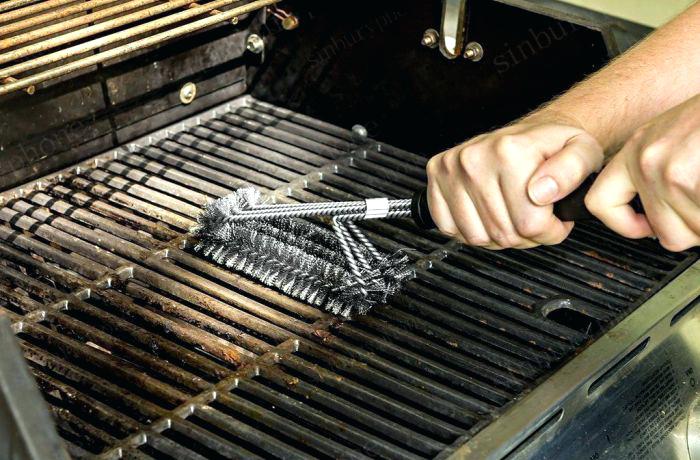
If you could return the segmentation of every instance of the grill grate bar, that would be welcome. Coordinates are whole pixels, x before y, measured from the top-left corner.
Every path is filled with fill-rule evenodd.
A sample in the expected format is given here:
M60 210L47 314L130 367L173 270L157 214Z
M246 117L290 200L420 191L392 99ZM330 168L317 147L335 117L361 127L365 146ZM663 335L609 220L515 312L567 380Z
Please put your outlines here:
M268 191L283 186L286 181L293 180L303 173L293 171L281 170L276 174L277 166L248 155L235 151L223 146L218 146L207 140L185 135L175 138L178 143L166 141L156 146L167 155L173 154L185 159L196 159L219 174L229 175L236 178L246 178L245 181L240 182L241 186L247 186L254 185ZM217 150L228 157L226 162L219 157L209 153ZM270 160L274 159L274 155L270 155Z
M160 419L150 424L147 431L143 430L135 433L119 442L101 454L98 458L107 459L120 458L119 453L122 449L130 447L137 447L144 444L153 433L161 433L170 427L173 419L184 419L195 413L200 417L209 410L205 407L227 392L236 388L239 380L253 377L259 374L259 366L274 364L284 357L295 352L298 347L298 340L289 340L281 344L242 367L237 371L219 382L213 387L191 398L186 402L168 413Z
M443 444L374 413L322 389L315 385L304 380L281 371L273 366L261 370L262 381L268 381L276 385L276 388L283 388L289 393L296 395L298 400L303 402L311 400L326 411L332 414L338 414L342 420L352 420L355 424L395 441L399 444L405 445L412 450L422 452L429 452L439 450L443 447ZM403 454L399 446L386 441L372 450L380 455L391 457ZM390 452L386 452L386 444L390 445Z
M0 95L27 88L77 71L180 38L186 35L228 22L237 22L237 18L274 4L279 0L256 0L244 3L240 0L203 0L198 3L191 0L154 1L133 1L110 7L116 0L94 0L66 6L67 0L47 0L36 4L0 12L0 37L5 36L0 42L0 65L11 64L0 71ZM45 14L36 14L48 10Z
M508 335L519 338L534 347L548 350L554 353L570 352L570 346L551 338L552 326L548 322L524 313L520 310L497 300L495 301L476 291L451 282L432 274L426 270L421 270L418 275L418 279L425 282L432 288L423 290L417 288L418 284L410 285L407 291L424 300L411 302L411 305L425 305L423 311L433 311L429 316L440 315L440 312L426 305L426 301L439 302L445 309L461 318L466 318L475 323L489 326L494 330L500 331L502 335ZM516 347L507 342L503 342L493 333L486 331L479 333L473 330L473 336L479 338L485 342L497 345L502 344L504 350L511 350ZM585 339L582 335L573 333L560 327L561 339L568 341L575 341ZM532 353L525 349L521 349L522 357L537 361L541 353ZM445 265L441 262L435 262L434 267L442 273L446 271L439 270ZM522 320L526 325L541 330L533 330L518 324L518 320ZM437 290L443 290L453 295L445 295ZM454 319L447 320L444 324L451 324ZM455 296L461 300L455 300Z
M199 450L194 446L192 441L204 447L209 453L227 458L236 458L245 459L262 460L262 458L252 452L221 437L216 435L209 431L185 420L177 419L172 419L170 430L163 433L167 437L172 438L172 432L177 433L177 439L182 437L193 450ZM186 442L182 442L178 439L179 444L183 444Z

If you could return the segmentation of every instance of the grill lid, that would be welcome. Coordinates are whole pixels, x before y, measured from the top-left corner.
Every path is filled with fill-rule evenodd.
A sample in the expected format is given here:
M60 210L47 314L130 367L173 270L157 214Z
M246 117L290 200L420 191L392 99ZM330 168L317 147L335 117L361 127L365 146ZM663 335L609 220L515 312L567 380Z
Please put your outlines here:
M419 230L409 221L369 221L361 224L376 245L389 253L404 247L419 274L392 302L353 322L344 322L201 259L191 251L187 233L203 204L243 186L255 186L281 200L345 200L380 196L405 197L425 183L424 158L372 141L360 142L349 131L246 97L7 195L0 212L0 309L13 320L25 357L52 410L58 428L74 457L125 458L430 458L454 444L462 444L598 334L618 321L694 260L693 254L669 254L648 241L625 241L597 225L580 225L563 245L524 251L490 252L462 246L435 233Z

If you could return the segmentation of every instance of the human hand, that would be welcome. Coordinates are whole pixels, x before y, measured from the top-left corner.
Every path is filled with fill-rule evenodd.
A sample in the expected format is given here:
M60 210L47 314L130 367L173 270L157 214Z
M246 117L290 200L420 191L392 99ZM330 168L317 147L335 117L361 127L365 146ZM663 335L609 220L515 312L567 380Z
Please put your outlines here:
M680 251L700 245L700 94L670 110L638 129L601 173L586 197L586 205L591 212L613 230L627 238L641 238L656 235L663 246L670 251ZM636 213L628 204L638 193L644 206L644 215Z
M512 125L474 138L463 144L433 157L428 164L428 201L433 219L441 231L468 244L493 249L533 247L542 244L557 244L566 238L573 227L573 223L561 221L554 216L552 204L571 193L593 172L600 168L604 158L602 146L574 121L562 116L542 112Z

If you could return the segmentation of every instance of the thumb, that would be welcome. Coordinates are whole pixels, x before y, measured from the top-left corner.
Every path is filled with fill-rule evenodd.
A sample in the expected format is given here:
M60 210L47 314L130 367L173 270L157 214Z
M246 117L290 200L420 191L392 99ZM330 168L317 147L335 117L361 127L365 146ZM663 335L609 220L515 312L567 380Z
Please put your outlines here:
M592 173L600 169L604 159L603 149L593 137L585 133L581 133L568 140L562 149L547 158L538 168L532 176L528 185L528 194L534 204L542 206L549 205L558 201L571 193Z

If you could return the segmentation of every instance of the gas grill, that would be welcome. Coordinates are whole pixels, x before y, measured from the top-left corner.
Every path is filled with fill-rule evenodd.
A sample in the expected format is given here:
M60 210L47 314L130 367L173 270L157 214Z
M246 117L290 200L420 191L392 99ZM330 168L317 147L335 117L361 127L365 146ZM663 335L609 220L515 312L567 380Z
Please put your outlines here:
M409 151L412 144L427 150L468 135L462 123L446 123L456 109L444 115L422 95L411 106L397 85L353 83L343 70L376 52L377 40L350 42L347 34L375 21L397 63L415 62L418 50L435 64L434 86L424 89L433 99L463 96L466 90L441 87L466 73L497 93L479 62L445 60L438 52L409 42L405 29L420 31L441 17L441 2L388 2L384 7L361 2L344 16L322 2L228 1L7 1L0 4L0 149L2 153L0 225L0 312L6 316L71 458L116 459L333 458L580 458L659 453L675 428L691 430L685 408L695 399L694 300L700 293L698 253L668 253L653 241L627 241L595 223L579 224L564 244L525 251L493 252L467 247L405 221L367 221L361 227L384 252L406 251L418 275L391 301L352 321L342 320L206 261L194 253L189 232L204 203L251 185L277 201L318 201L407 196L425 184L426 157ZM508 35L527 37L531 28L576 23L571 40L553 44L531 59L562 59L569 46L585 48L589 61L567 57L575 69L595 69L620 42L606 26L621 24L577 9L549 9L519 1L509 2L535 12L484 0L470 10L470 35L483 38L485 53L502 45L487 26L494 18L514 24ZM546 98L539 85L500 113L474 122L473 131ZM619 401L628 401L607 439L595 434ZM546 83L551 93L582 75L571 72ZM6 396L12 415L21 420L22 404ZM410 86L430 73L416 68L416 76L405 75ZM628 392L629 382L656 392ZM579 451L582 436L590 440L591 451ZM532 71L534 63L524 62L522 72ZM515 69L506 79L523 79ZM293 59L305 55L306 68Z

